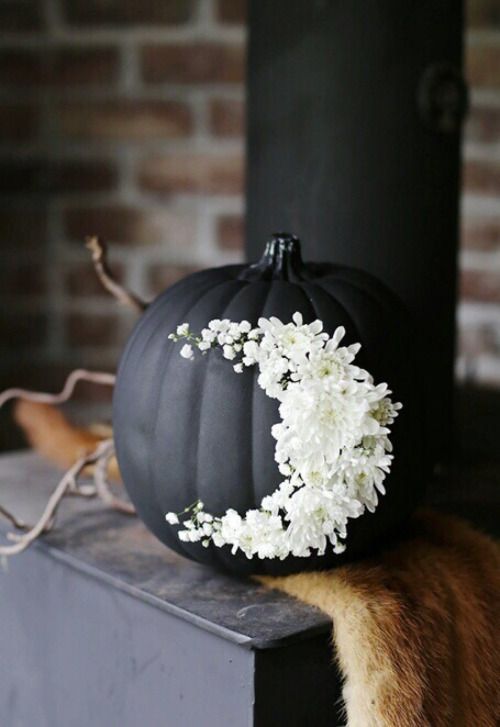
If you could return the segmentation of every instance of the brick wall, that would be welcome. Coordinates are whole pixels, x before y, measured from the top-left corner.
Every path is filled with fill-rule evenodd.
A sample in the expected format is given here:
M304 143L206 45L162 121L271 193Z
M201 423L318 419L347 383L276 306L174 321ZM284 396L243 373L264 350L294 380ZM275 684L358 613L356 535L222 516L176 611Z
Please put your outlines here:
M500 387L500 5L498 0L469 0L468 9L466 67L471 96L471 108L465 131L463 179L461 271L460 302L458 310L459 330L459 353L457 369L458 376Z
M86 234L97 232L111 242L112 260L123 282L147 298L189 272L202 267L239 261L242 256L243 119L245 46L244 3L233 0L0 0L0 298L0 385L59 386L64 374L76 365L114 370L123 341L135 320L133 314L119 310L95 280L81 242ZM83 388L80 396L99 402L104 392Z
M81 242L86 233L99 232L112 243L112 259L123 282L146 297L198 267L237 261L242 257L243 122L245 33L244 0L0 0L0 294L1 384L57 387L66 371L77 365L113 369L123 341L133 322L127 311L119 311L96 283ZM500 16L498 0L470 0L469 7L467 69L472 88L472 109L466 132L464 182L459 374L484 383L500 384ZM84 397L100 396L86 389Z

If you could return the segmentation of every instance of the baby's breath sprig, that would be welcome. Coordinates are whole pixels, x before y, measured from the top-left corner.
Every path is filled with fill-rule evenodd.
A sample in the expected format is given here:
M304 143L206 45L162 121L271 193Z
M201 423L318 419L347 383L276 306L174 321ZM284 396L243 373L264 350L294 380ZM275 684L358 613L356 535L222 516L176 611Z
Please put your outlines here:
M251 324L245 320L237 324L227 319L215 319L209 322L208 328L202 330L201 335L196 335L191 332L188 323L183 323L177 327L176 332L169 335L169 339L176 342L182 339L188 342L181 348L180 355L184 358L192 360L194 356L193 347L197 348L204 354L217 346L221 347L224 358L232 361L240 355L244 360L233 365L234 370L238 373L242 373L246 357L242 356L245 344L257 340L261 334L258 328L252 329Z

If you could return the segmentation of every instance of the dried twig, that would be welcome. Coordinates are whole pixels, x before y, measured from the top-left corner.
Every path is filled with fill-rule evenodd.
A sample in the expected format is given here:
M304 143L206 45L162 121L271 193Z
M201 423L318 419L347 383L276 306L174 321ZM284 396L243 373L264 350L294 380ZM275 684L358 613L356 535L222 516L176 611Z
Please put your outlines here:
M13 544L0 546L0 556L14 555L19 553L26 549L33 541L53 523L58 508L60 503L70 486L75 487L75 480L84 468L89 464L95 463L101 453L105 448L108 442L103 442L91 453L83 456L75 462L73 466L64 474L50 497L48 502L39 520L29 531L22 535L9 538L18 541Z
M65 473L50 497L44 511L36 524L32 526L28 525L0 505L0 515L7 519L16 529L27 531L23 533L8 532L6 536L12 543L8 545L0 545L0 556L14 555L23 551L39 536L53 527L59 506L65 495L71 495L85 497L100 497L108 506L127 514L134 514L135 510L131 504L113 495L107 482L108 470L114 457L114 445L112 439L108 438L100 442L89 451L84 451ZM0 407L10 400L17 398L43 404L58 404L67 401L71 396L78 381L85 381L97 384L112 386L116 379L115 375L102 372L92 372L80 369L74 371L68 376L61 392L57 394L38 392L17 388L9 389L0 394ZM94 465L92 485L78 483L78 478L90 465Z
M114 461L114 444L112 439L108 438L102 441L93 449L83 452L62 477L52 494L38 522L33 526L28 526L0 505L0 515L6 518L15 528L27 530L22 534L11 532L6 535L13 544L0 546L0 556L12 555L22 552L39 536L53 527L59 506L65 495L75 495L83 497L99 497L109 506L126 514L135 514L135 509L131 504L118 498L112 493L108 481L108 472ZM70 398L77 383L82 380L97 384L113 386L116 380L115 375L101 372L92 372L79 369L72 372L68 377L61 392L57 394L37 392L19 388L11 388L0 394L0 408L7 402L13 399L19 399L40 404L61 404ZM106 244L97 237L89 237L86 242L86 246L91 252L95 270L102 284L119 302L132 308L138 313L142 313L148 305L138 297L115 281L108 264ZM77 478L87 469L89 465L94 465L93 474L93 485L80 485ZM90 449L89 436L85 440L85 444Z
M110 458L114 455L114 445L112 440L104 440L93 451L82 456L68 469L61 479L50 497L42 514L36 524L23 534L8 532L7 537L13 543L8 545L0 545L0 556L9 556L21 553L44 532L48 532L53 527L59 506L66 495L70 494L88 497L99 496L107 505L123 513L131 515L135 514L135 510L131 504L116 497L112 493L107 482L106 476L107 468ZM88 466L94 464L94 486L78 486L78 477ZM26 525L15 518L2 507L1 512L17 527L26 529Z
M29 527L21 520L17 518L5 508L0 505L0 515L9 521L15 528L20 529L28 529Z
M70 373L66 380L62 391L58 394L51 394L43 392L36 392L19 388L14 388L8 389L0 394L0 408L8 401L12 399L21 398L35 402L57 404L66 402L71 396L76 385L80 381L86 381L92 383L103 385L114 386L117 377L113 374L101 372L93 372L82 369L77 369Z
M100 238L96 236L86 238L86 246L90 251L92 255L92 259L96 273L103 286L118 302L131 308L136 312L142 314L147 307L147 303L133 293L127 290L116 281L109 267L107 255L107 248L105 242Z
M115 454L115 449L113 440L108 440L108 446L105 448L100 457L96 462L94 469L94 481L96 493L101 499L105 503L111 507L125 514L133 515L136 511L132 504L114 495L110 488L108 481L108 470L110 462Z

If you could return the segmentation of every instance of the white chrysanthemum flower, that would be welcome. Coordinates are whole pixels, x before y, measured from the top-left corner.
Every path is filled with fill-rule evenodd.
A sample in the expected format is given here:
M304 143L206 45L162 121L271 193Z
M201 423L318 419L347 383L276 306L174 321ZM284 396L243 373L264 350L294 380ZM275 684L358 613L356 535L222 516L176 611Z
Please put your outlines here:
M278 318L259 319L258 328L252 328L248 321L212 320L197 338L191 334L186 323L179 326L173 340L184 337L191 342L180 349L183 358L193 358L192 345L204 352L215 345L221 346L223 357L230 360L239 359L232 366L240 374L246 366L258 365L258 383L268 396L279 400L281 421L274 425L271 432L276 441L275 459L285 479L273 493L263 499L259 509L250 510L243 516L231 509L218 519L204 511L203 503L199 502L187 510L188 516L177 536L184 542L201 542L205 548L212 542L216 547L230 546L233 553L240 549L249 557L270 558L307 557L314 551L322 555L330 543L336 553L344 551L348 520L377 507L379 494L385 494L384 481L392 463L392 446L387 434L402 405L391 401L387 384L374 385L371 375L353 363L360 345L339 346L345 335L344 328L338 327L331 338L325 333L321 321L304 324L301 313L295 313L290 323L283 324ZM165 518L173 526L179 522L177 514L169 513Z

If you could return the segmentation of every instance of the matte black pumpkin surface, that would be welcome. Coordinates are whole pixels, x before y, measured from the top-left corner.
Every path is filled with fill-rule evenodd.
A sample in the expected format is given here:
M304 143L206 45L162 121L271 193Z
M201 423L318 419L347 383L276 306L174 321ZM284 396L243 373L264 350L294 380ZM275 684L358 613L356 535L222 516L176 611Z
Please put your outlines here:
M196 273L163 292L148 308L133 330L120 364L114 398L114 427L118 460L127 491L146 525L169 547L190 558L238 573L283 573L328 567L373 551L408 517L423 493L420 397L415 362L415 343L409 321L399 301L375 279L359 271L338 266L302 263L298 240L285 236L274 236L260 262L253 266L228 266ZM277 402L268 398L258 385L255 366L238 375L217 349L188 361L179 356L180 346L167 338L185 320L198 332L212 319L248 320L255 326L260 316L276 316L287 323L298 310L308 323L319 317L329 335L341 324L347 329L345 343L362 342L362 349L355 360L373 374L376 382L386 381L404 407L393 426L394 460L392 473L386 478L387 492L374 513L349 521L346 553L339 557L328 551L322 558L288 558L284 561L248 559L241 553L231 556L230 549L178 541L177 528L166 523L165 512L179 512L200 498L208 511L219 516L232 507L242 514L275 489L282 479L274 459L274 441L270 427L279 420Z

